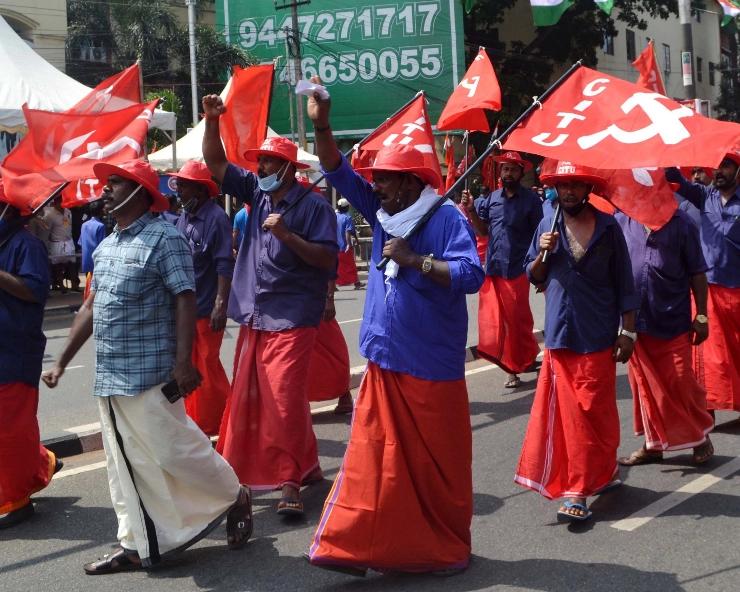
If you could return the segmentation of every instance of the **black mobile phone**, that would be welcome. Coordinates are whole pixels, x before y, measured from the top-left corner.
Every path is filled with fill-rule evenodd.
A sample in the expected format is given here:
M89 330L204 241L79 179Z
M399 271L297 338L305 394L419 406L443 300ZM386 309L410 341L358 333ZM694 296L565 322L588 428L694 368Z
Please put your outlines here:
M182 396L180 392L178 384L176 380L172 379L161 388L162 393L164 394L168 401L172 404L179 400Z

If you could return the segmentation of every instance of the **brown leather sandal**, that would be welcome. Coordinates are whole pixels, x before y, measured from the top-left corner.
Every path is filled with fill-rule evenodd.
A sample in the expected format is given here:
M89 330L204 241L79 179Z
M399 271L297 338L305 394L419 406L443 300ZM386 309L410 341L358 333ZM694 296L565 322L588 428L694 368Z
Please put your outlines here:
M633 466L656 463L663 461L663 453L653 454L643 446L638 450L634 452L628 457L622 457L618 459L618 464L625 466Z
M132 557L138 557L138 552L128 551L120 547L109 555L104 555L103 560L86 564L83 567L86 574L91 575L100 575L144 569L142 564L133 560Z

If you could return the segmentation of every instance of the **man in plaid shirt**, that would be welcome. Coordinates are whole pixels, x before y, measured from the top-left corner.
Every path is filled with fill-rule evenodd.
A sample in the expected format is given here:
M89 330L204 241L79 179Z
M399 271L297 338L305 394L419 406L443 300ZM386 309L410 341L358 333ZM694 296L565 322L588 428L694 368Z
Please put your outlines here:
M163 385L173 377L175 390L185 397L199 386L202 377L191 361L196 311L192 257L186 240L175 227L151 213L169 208L168 200L157 190L158 176L149 164L135 159L117 167L99 162L93 171L105 185L103 199L118 222L113 232L99 245L94 255L95 272L91 292L79 312L55 367L42 376L47 385L54 388L69 362L92 333L96 348L96 375L94 393L98 400L112 502L117 514L120 548L100 561L84 565L87 574L102 574L153 566L177 554L206 535L227 516L227 542L231 549L245 544L251 533L251 503L248 489L241 486L231 466L212 449L210 441L186 414L182 399L170 404L163 391Z

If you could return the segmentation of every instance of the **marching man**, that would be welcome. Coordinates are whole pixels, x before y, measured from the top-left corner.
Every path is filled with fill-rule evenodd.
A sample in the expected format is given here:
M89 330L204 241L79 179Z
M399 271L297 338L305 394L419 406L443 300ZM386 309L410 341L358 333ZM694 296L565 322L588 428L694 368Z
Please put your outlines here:
M616 400L616 362L626 363L632 354L635 339L634 318L639 302L635 294L629 255L622 231L614 217L597 210L587 202L589 193L605 181L584 168L559 161L555 174L541 176L542 182L557 189L563 215L555 232L550 232L554 216L546 217L539 225L526 258L526 270L530 281L546 289L545 351L536 392L514 482L539 492L548 499L568 498L558 513L572 520L585 520L593 516L586 504L588 497L620 484L617 459L621 431ZM543 251L551 252L547 264L543 263Z
M523 175L532 169L532 163L523 160L518 153L510 151L493 159L500 164L502 188L491 193L476 205L468 192L464 192L461 203L468 211L470 221L478 236L489 238L485 262L486 280L480 292L478 355L500 366L509 375L504 387L517 388L521 382L518 376L534 363L540 351L539 345L533 333L534 323L529 302L530 285L524 272L524 261L531 239L543 217L541 201L537 195L519 184Z

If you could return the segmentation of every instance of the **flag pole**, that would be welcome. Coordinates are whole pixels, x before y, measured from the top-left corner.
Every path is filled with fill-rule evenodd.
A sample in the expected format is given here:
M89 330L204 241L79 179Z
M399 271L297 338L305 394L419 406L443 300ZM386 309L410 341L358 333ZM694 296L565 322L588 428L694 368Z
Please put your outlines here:
M554 218L552 223L550 232L551 234L555 232L561 216L562 211L562 207L559 201L556 209ZM544 250L542 260L542 265L547 265L549 260L550 250Z
M432 216L460 187L474 169L481 165L485 159L496 147L500 146L517 127L528 118L535 109L542 108L541 103L545 100L556 90L577 70L583 65L582 60L578 60L551 86L524 111L498 139L491 141L486 149L470 168L466 170L463 174L453 185L413 227L403 235L402 239L407 240L417 233L420 229ZM386 257L377 264L376 269L381 270L390 262L390 258Z
M36 215L39 211L45 207L59 195L71 182L64 182L46 199L37 208L33 210L31 214L23 217L16 228L10 233L0 245L0 249L2 249L16 233L22 229L32 217Z
M380 125L343 155L348 159L354 150L359 150L362 144L368 140L372 136L388 125L391 120L408 107L421 96L424 96L424 91L421 90L410 100L389 117ZM323 180L325 175L321 173L321 176L313 182L290 204L279 213L283 216L291 210ZM263 231L269 230L263 226Z
M469 136L470 132L466 130L465 135L465 164L466 164L464 173L470 168L469 157ZM465 185L464 189L467 190L469 189L468 177L466 177Z

